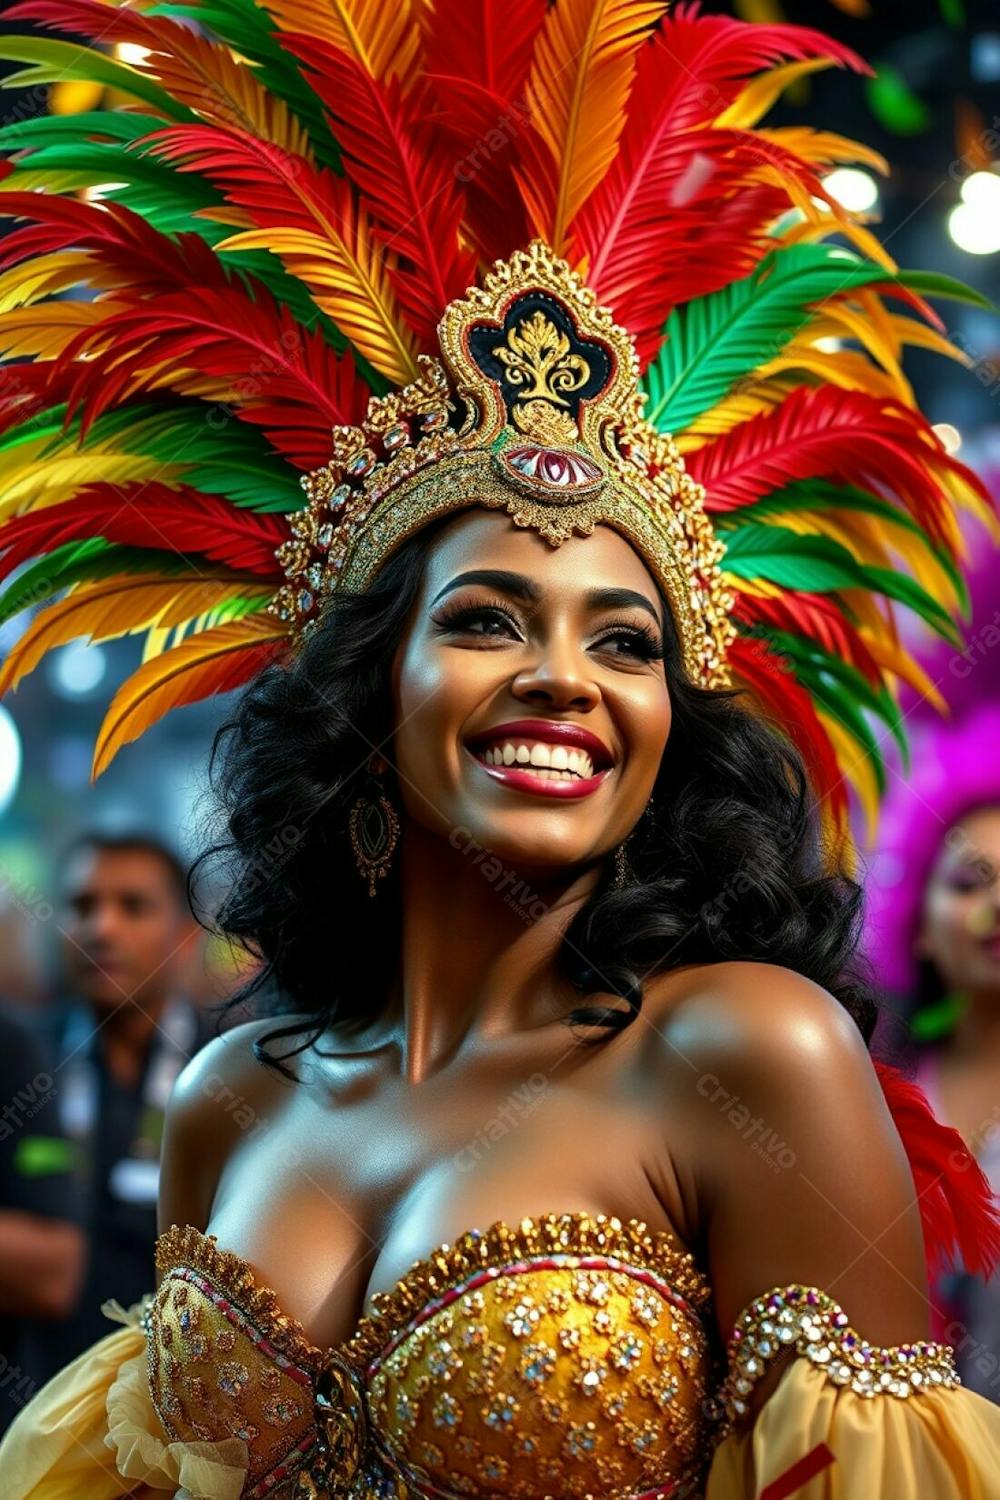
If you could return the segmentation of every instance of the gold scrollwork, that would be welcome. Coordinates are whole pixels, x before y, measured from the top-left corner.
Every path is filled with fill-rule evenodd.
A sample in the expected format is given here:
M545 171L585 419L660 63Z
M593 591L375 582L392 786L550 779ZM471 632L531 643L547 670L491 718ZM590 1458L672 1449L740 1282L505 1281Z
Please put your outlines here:
M581 388L591 375L590 364L579 354L571 351L570 340L538 309L528 317L522 319L508 330L505 344L495 345L491 352L504 364L507 379L511 384L525 387L522 399L526 401L539 398L561 406L568 405L562 393L571 393Z

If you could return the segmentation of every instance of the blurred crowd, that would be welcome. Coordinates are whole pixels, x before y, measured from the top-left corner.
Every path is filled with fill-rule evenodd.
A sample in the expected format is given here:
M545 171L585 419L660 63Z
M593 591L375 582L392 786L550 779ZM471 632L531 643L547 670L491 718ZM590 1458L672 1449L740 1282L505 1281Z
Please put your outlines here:
M168 845L141 832L110 834L82 833L63 852L57 873L52 928L59 935L59 982L41 1005L28 1003L33 994L0 993L0 1432L47 1378L112 1329L101 1305L114 1298L126 1308L151 1289L160 1148L165 1109L175 1078L187 1060L223 1026L216 979L205 960L204 931L191 914L184 864ZM4 929L18 919L17 908L7 906Z

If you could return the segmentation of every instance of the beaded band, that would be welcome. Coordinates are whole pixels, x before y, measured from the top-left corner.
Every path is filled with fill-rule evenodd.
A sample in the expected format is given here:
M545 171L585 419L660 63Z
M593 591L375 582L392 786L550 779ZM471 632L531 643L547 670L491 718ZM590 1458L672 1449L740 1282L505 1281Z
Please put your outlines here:
M835 1300L820 1288L793 1284L769 1290L751 1302L736 1321L727 1346L728 1374L715 1396L720 1415L725 1417L720 1438L749 1410L748 1396L773 1359L788 1347L810 1359L836 1385L850 1388L855 1394L867 1398L887 1394L903 1398L931 1389L961 1385L949 1346L925 1341L885 1347L867 1343L850 1325L846 1314Z

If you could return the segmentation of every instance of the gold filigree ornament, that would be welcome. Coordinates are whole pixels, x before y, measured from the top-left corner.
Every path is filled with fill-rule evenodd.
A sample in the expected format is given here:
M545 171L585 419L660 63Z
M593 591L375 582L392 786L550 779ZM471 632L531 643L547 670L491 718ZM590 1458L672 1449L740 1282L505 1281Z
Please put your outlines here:
M307 1464L297 1473L292 1500L337 1500L350 1494L368 1444L368 1428L364 1397L356 1372L332 1349L327 1351L316 1381L314 1407L317 1429L317 1445Z
M719 568L724 548L704 510L704 488L688 475L674 441L645 422L635 344L567 264L539 240L495 265L482 284L448 306L437 328L442 359L419 355L420 376L403 389L371 400L362 426L334 428L330 463L302 477L309 505L291 519L292 537L277 552L287 580L268 606L300 639L315 625L325 600L336 592L361 592L403 541L436 518L475 505L507 511L516 526L531 527L554 547L603 523L623 534L643 557L670 603L689 677L704 686L727 686L732 602Z

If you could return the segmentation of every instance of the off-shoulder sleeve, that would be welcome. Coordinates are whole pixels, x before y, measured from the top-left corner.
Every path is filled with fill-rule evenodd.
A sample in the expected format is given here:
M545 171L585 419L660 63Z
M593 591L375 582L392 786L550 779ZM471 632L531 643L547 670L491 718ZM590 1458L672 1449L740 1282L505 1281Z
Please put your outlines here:
M754 1301L738 1320L728 1345L728 1374L718 1394L721 1438L709 1468L705 1500L823 1500L994 1500L1000 1500L1000 1408L959 1384L950 1347L928 1341L884 1348L867 1343L853 1330L839 1305L819 1289L795 1286L775 1289ZM770 1363L787 1347L796 1353L751 1425L747 1413L747 1397Z
M245 1483L248 1456L245 1441L234 1437L217 1442L172 1442L165 1433L149 1395L144 1316L152 1297L148 1296L125 1311L116 1303L104 1304L105 1313L125 1326L97 1341L41 1388L15 1419L0 1443L0 1470L4 1500L115 1500L164 1500L165 1492L178 1500L237 1500Z

